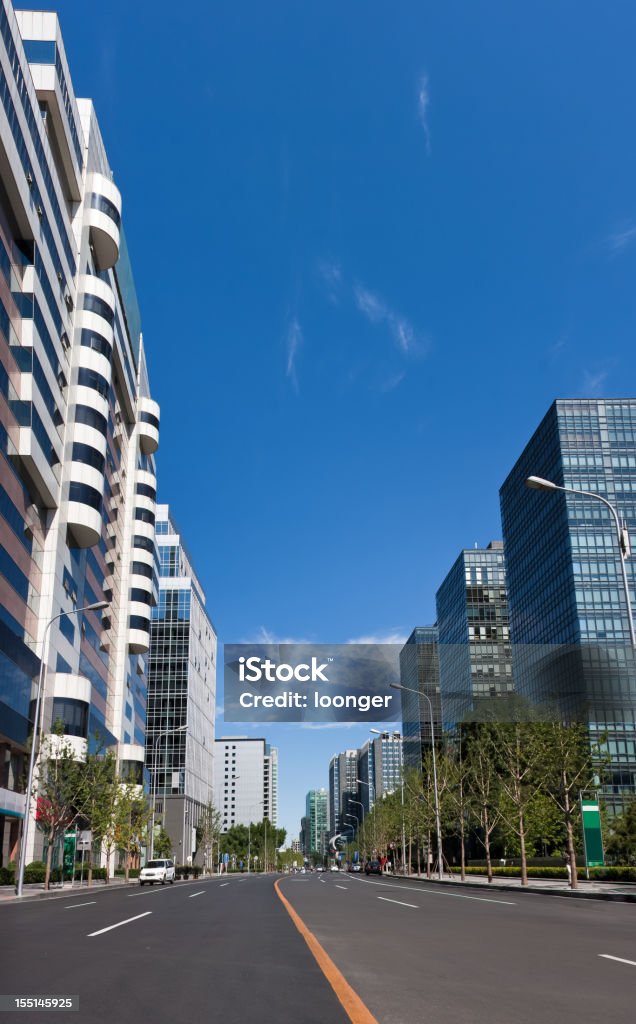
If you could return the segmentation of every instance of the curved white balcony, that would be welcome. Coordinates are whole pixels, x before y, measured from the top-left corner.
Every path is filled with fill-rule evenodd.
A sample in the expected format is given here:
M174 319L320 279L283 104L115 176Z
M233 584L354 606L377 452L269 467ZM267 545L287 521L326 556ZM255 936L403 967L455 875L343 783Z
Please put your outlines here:
M89 679L82 675L78 675L71 673L52 673L47 676L52 689L53 696L80 701L90 706L91 698L91 683Z
M99 542L101 535L102 517L99 511L82 502L68 501L67 506L67 526L71 531L76 544L80 548L92 547Z
M90 239L97 268L101 271L112 268L118 260L120 247L121 195L114 183L97 171L87 175L86 188L86 220L90 230Z
M144 484L156 490L156 475L153 473L146 470L137 469L135 479L137 484Z
M160 405L150 398L140 397L139 402L139 425L140 443L143 451L147 454L153 454L158 449L159 443Z
M142 630L135 627L130 627L128 631L128 648L130 653L135 654L141 654L148 652L150 645L150 635L149 631Z

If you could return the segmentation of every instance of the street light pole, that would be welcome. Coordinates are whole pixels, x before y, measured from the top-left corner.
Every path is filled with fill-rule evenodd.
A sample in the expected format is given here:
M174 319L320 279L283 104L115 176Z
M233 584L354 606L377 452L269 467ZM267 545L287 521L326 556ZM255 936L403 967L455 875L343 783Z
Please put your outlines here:
M163 737L187 731L187 724L174 729L165 730L158 733L153 742L153 763L154 767L153 774L153 795L151 824L150 845L150 860L154 859L154 833L156 810L156 801L158 786L158 740Z
M390 683L390 688L413 693L425 699L429 708L431 735L432 761L433 765L434 787L436 826L438 850L438 878L443 881L443 855L441 825L436 760L434 721L432 703L427 694L419 690L403 686L402 684Z
M630 635L632 647L636 649L636 638L629 585L626 567L626 558L631 555L631 548L627 527L621 524L617 510L606 498L596 493L560 485L536 476L530 476L525 481L527 488L545 491L559 491L592 498L601 502L608 508L613 518L616 530L627 610Z
M29 767L25 800L25 809L19 855L19 869L15 892L18 897L23 896L24 874L27 846L27 842L33 786L33 779L35 767L38 729L41 737L43 723L40 723L40 707L43 706L42 695L44 691L46 676L49 630L53 623L64 617L75 615L88 611L96 611L105 609L109 607L109 602L101 601L80 608L58 613L46 623L42 641L42 650L34 719L34 728L29 763Z
M371 784L360 779L356 779L356 783L359 785L363 785L369 789L369 813L371 813L373 809L371 806ZM377 853L376 829L375 812L373 815L373 837L374 849Z

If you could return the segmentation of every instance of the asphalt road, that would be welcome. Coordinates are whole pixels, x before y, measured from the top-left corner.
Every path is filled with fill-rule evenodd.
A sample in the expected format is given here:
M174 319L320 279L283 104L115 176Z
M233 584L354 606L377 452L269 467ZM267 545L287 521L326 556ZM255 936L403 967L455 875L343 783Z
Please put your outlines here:
M279 889L379 1024L587 1024L632 1024L636 1002L636 904L593 902L532 894L462 889L461 894L432 884L333 873L283 876ZM0 994L80 995L80 1012L20 1012L4 1019L28 1024L52 1019L65 1024L177 1024L182 1021L231 1024L345 1024L350 1019L274 889L275 877L231 877L159 887L96 887L56 898L0 906Z

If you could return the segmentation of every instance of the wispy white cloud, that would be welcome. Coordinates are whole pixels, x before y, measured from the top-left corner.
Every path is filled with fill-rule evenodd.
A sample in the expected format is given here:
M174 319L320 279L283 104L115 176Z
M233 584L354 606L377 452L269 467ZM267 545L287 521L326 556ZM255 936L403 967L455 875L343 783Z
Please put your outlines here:
M609 370L602 370L596 371L584 370L583 381L581 389L581 394L588 397L597 397L601 395L603 391L603 386L609 374Z
M313 642L309 639L300 637L294 637L279 635L263 626L260 626L255 636L244 641L245 643L266 644L276 645L281 644L309 644Z
M626 223L619 229L609 235L606 241L608 248L613 255L617 255L621 253L633 243L636 241L636 224L630 223Z
M287 331L286 342L287 359L286 368L286 376L290 380L295 391L299 390L296 368L296 362L299 350L303 341L303 335L301 326L296 316L294 316L290 323Z
M408 638L408 634L398 627L395 627L383 633L364 635L347 641L348 644L404 644Z
M360 283L356 283L354 287L354 298L359 311L373 324L386 324L398 349L406 356L422 350L423 346L423 340L417 336L414 328L408 319L392 309L388 305L378 294L373 292Z
M318 265L318 272L324 284L329 301L336 305L339 301L342 283L342 271L339 263L332 260L321 260Z
M558 359L566 347L568 342L568 338L566 334L562 334L552 345L548 347L547 353L548 359L552 362Z
M380 383L379 390L384 393L391 391L398 387L406 375L405 371L401 371L388 376Z
M428 120L428 115L430 103L430 95L428 77L425 73L419 77L417 94L418 118L424 131L427 153L430 153L431 149L430 130Z

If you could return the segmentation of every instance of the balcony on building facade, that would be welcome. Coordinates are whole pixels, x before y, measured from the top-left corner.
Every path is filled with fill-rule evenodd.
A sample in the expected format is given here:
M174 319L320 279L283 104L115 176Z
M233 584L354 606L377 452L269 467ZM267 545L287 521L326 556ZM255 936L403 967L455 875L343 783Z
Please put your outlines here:
M86 192L86 218L90 231L90 240L97 269L101 271L111 269L119 258L121 214L121 194L113 182L97 171L87 175Z
M140 397L139 402L139 425L140 443L143 451L147 454L153 454L157 449L159 445L160 408L158 403L151 399L144 397Z

